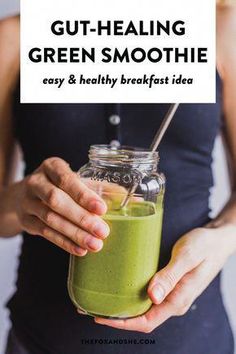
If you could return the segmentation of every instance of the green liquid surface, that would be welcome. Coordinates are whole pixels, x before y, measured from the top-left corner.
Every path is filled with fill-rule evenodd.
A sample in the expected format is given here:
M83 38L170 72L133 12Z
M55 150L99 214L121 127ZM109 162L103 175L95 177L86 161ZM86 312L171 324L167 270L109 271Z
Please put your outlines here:
M148 202L132 203L127 207L121 210L111 210L105 215L104 220L109 224L111 231L109 236L104 242L104 247L99 253L89 253L84 257L71 256L68 286L70 296L74 304L89 314L108 317L115 317L124 318L137 316L147 311L151 307L151 302L146 293L148 283L157 270L160 244L163 212L161 204L157 205Z

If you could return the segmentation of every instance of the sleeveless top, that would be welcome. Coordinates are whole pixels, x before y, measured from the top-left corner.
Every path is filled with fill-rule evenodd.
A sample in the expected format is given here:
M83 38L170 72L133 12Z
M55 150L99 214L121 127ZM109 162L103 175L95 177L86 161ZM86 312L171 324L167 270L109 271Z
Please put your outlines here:
M67 294L68 254L41 237L33 237L24 232L22 251L20 259L16 292L8 304L11 314L11 318L15 332L32 354L122 354L126 353L149 354L233 354L233 344L232 335L222 301L219 275L194 303L188 313L180 317L173 317L149 334L119 330L95 324L92 318L78 315ZM19 90L17 90L15 100L15 136L22 148L25 162L25 175L30 174L48 157L57 156L66 160L76 172L87 160L87 152L91 144L106 144L113 140L118 140L124 145L130 145L148 148L169 106L165 104L19 104ZM168 263L173 245L182 235L196 227L201 227L209 221L209 191L213 184L211 165L214 140L221 127L221 85L217 75L217 104L182 104L168 130L160 146L160 170L165 174L167 181L160 267ZM120 119L111 119L111 115L119 115Z

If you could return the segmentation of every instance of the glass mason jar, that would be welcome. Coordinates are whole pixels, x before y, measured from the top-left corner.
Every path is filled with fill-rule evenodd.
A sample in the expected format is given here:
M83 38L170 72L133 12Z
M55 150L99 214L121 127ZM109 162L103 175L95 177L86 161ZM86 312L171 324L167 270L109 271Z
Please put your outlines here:
M106 145L95 145L90 147L89 156L89 162L79 170L79 175L83 182L99 194L107 204L108 209L104 219L110 225L110 234L104 242L103 249L97 253L88 253L84 258L71 255L70 260L68 283L69 294L75 306L88 315L116 318L127 318L137 316L146 312L151 306L151 301L147 294L147 287L150 280L157 270L162 229L163 207L163 201L165 186L165 179L163 175L157 172L159 158L158 153L127 147L117 149Z

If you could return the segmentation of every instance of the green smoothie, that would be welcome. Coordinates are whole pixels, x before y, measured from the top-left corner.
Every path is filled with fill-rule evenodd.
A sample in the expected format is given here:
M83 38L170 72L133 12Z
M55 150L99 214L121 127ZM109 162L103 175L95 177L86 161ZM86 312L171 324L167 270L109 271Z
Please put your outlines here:
M151 302L146 293L149 281L157 270L161 235L163 210L162 205L162 197L157 205L150 202L131 202L125 209L117 210L113 205L113 210L109 210L103 219L109 224L111 231L109 236L104 242L104 248L98 253L89 253L84 257L71 256L68 286L70 296L74 304L79 308L91 315L97 315L106 317L125 318L137 316L147 311L151 307Z

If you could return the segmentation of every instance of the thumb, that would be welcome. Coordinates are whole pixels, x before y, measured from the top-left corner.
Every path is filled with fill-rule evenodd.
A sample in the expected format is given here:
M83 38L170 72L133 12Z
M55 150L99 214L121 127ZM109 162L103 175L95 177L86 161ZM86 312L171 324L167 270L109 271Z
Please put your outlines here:
M189 272L193 269L193 265L183 259L172 258L166 267L157 272L151 280L149 284L147 292L150 298L154 304L161 304L168 294L174 289L176 285L185 274Z

